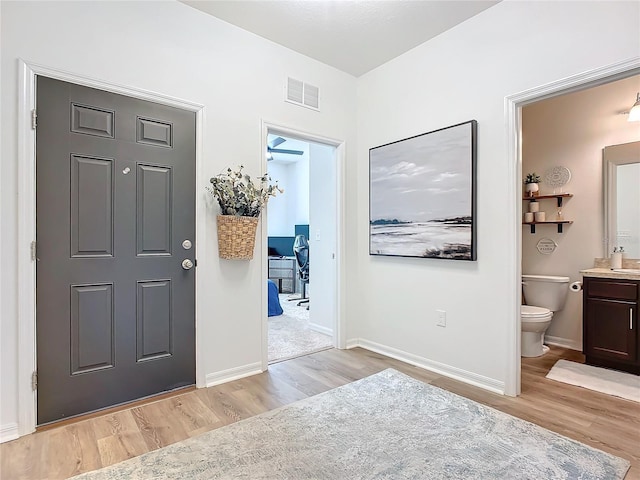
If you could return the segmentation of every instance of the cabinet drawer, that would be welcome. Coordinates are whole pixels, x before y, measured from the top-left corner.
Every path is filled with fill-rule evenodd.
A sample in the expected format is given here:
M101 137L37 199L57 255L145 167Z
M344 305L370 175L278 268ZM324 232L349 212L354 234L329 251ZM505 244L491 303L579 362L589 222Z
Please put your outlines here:
M269 278L293 278L294 276L294 272L291 268L287 269L269 268Z
M272 268L291 269L294 265L292 260L290 259L269 259L269 267Z
M634 283L630 283L622 281L611 281L589 280L587 287L587 295L590 297L599 297L620 300L624 300L635 301L638 296L638 285Z

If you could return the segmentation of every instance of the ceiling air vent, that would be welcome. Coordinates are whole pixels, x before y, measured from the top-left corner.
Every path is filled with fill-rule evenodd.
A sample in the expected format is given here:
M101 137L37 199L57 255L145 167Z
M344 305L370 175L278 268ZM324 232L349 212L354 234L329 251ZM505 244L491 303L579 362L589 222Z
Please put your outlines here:
M316 110L319 110L319 87L314 86L292 78L288 78L285 101Z

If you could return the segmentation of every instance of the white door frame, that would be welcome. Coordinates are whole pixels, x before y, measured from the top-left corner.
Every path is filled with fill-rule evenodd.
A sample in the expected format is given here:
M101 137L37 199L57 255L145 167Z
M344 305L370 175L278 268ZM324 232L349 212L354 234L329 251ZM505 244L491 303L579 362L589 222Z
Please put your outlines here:
M45 66L26 62L20 58L19 64L18 153L18 256L17 262L18 274L18 354L17 377L18 399L18 434L22 436L33 432L36 426L37 396L31 385L32 374L36 369L36 273L35 262L31 258L31 243L36 239L36 132L31 126L31 113L36 107L36 76L42 76L140 99L195 112L196 116L196 185L200 185L203 179L202 166L203 151L204 109L203 105L153 92L122 85L114 84ZM199 319L204 317L198 313L198 299L203 287L200 276L196 275L196 386L205 387L205 375L199 335ZM196 201L196 247L200 244L206 228L205 215L202 205Z
M346 349L346 327L343 322L345 307L343 303L342 286L344 282L345 269L342 255L345 250L344 229L345 214L344 209L346 164L345 159L346 146L344 141L331 138L307 132L279 124L263 120L262 123L259 154L262 161L262 171L267 172L267 162L265 152L268 134L273 133L306 141L319 143L335 147L336 199L336 230L335 287L335 321L333 325L333 334L334 348ZM262 361L262 371L268 370L268 305L267 282L263 282L262 291ZM266 211L261 224L261 231L262 251L268 252L267 240L268 226ZM268 278L268 262L264 261L262 267L262 278Z
M640 73L640 58L636 57L631 59L602 67L514 94L505 98L505 106L507 150L507 163L509 176L508 195L513 201L507 203L510 212L508 230L510 237L507 242L507 258L511 258L510 264L516 267L512 269L509 281L511 294L506 297L513 321L508 322L505 395L515 396L520 394L521 386L521 324L520 319L522 260L522 169L521 146L521 107L545 99L599 85L631 76Z

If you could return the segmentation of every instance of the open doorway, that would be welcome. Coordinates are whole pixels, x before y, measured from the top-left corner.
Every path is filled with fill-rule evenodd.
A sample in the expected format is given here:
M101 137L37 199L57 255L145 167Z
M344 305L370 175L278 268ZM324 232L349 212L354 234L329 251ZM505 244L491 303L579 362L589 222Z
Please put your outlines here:
M268 286L267 361L273 363L331 348L335 345L335 333L337 305L336 285L337 207L336 147L284 133L269 130L267 137L267 173L285 192L270 200L267 224L268 267Z
M505 390L508 395L520 395L522 339L521 311L523 302L522 273L539 274L543 272L524 271L526 249L533 241L536 251L540 240L554 247L551 251L566 249L571 237L581 237L581 226L594 229L599 223L597 216L603 212L600 207L584 207L583 211L596 212L596 217L577 216L578 222L574 222L571 228L564 229L557 226L560 221L567 223L565 216L577 212L576 207L580 208L578 197L572 198L570 210L568 202L555 202L556 194L569 197L575 196L551 189L551 222L546 219L539 223L552 223L550 232L549 225L536 226L535 216L532 222L522 215L527 211L531 212L529 205L534 200L524 197L523 178L535 168L545 167L544 174L550 165L534 165L528 161L523 161L523 156L531 154L531 146L537 143L528 127L524 133L523 109L541 107L543 101L557 97L561 103L575 93L589 96L593 88L640 74L640 65L636 59L600 68L506 97L505 104L507 113L509 146L508 151L509 164L515 167L511 172L514 181L511 186L515 202L510 216L513 221L514 243L514 274L512 278L513 294L513 316L515 320L511 326L509 335L514 340L509 349L508 355L510 359ZM585 189L585 180L597 180L595 184L600 185L602 177L596 178L597 173L602 171L602 165L595 165L588 175L577 175L571 188L579 184L581 198L593 197L596 203L602 203L602 193L596 194ZM620 116L628 113L629 100L620 100L624 102L617 107L613 101L609 101L606 110L607 122L627 121ZM581 328L577 328L577 341L571 342L561 338L558 334L547 336L546 340L570 349L574 343L580 348L582 341ZM549 136L547 147L552 146L558 136L557 131L566 132L571 122L565 120L564 125ZM575 143L580 146L586 145L584 134L590 134L590 129L584 126L584 119L580 117L580 141ZM538 252L533 255L538 260L542 259L546 262L535 261L536 269L546 263L556 268L557 264L548 260L544 253ZM596 260L590 256L586 261L591 264L579 268L589 268ZM599 255L607 255L606 249L596 246ZM535 234L554 237L549 239L534 238ZM597 147L595 153L597 162L602 161ZM582 317L574 315L573 319L581 323ZM563 163L567 163L567 155L560 157ZM555 329L568 326L568 322L561 326L559 322ZM579 160L582 165L585 154L581 153ZM596 123L606 122L602 116ZM528 262L527 270L534 267ZM543 158L549 158L548 152ZM582 249L585 242L580 242Z

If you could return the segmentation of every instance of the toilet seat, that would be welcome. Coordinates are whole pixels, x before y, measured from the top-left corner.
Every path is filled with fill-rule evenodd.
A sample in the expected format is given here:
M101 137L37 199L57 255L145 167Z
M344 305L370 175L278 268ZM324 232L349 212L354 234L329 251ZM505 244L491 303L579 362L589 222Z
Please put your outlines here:
M541 307L526 305L521 305L521 319L528 322L544 322L550 320L554 314L549 309Z

